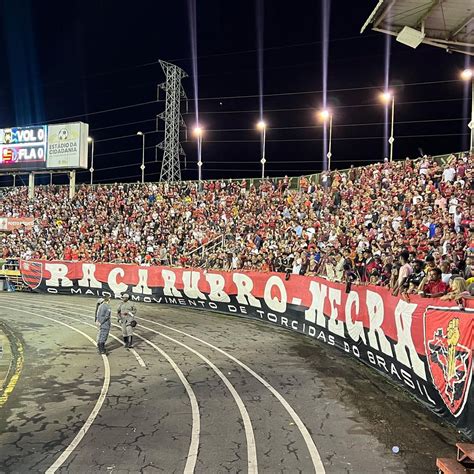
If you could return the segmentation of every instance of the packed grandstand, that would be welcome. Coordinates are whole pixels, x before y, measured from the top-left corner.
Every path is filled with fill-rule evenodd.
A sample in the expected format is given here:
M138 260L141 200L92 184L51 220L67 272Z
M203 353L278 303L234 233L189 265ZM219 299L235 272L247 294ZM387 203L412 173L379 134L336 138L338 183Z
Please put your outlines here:
M264 272L285 272L288 279L293 274L325 277L334 281L352 281L390 287L396 295L419 294L454 299L468 295L474 281L473 156L466 153L450 156L443 164L427 156L420 159L378 163L359 168L322 173L317 180L306 177L262 180L256 183L244 180L203 182L201 190L196 182L98 185L81 185L71 201L66 186L42 186L37 188L34 200L28 200L28 189L22 186L5 191L0 203L0 216L35 218L31 230L24 227L2 236L3 258L20 257L25 259L72 260L131 263L228 270L250 270Z

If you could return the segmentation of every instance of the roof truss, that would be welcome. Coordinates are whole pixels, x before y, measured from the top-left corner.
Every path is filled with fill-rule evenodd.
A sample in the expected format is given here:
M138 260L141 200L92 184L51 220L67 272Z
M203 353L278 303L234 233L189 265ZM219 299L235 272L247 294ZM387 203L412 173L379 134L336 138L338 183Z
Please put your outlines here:
M424 37L422 43L441 48L449 52L457 52L474 56L474 2L469 0L378 0L378 3L362 27L361 33L372 23L372 30L394 36L398 36L405 26L412 28L420 32Z

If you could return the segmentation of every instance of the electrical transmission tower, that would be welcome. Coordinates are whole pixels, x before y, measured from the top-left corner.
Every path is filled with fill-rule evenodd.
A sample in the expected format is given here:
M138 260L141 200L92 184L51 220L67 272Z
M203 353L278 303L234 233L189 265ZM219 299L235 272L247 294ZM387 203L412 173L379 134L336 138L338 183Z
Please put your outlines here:
M186 127L185 123L181 115L180 109L181 99L188 99L181 83L182 78L187 77L187 74L180 68L170 63L160 60L160 64L166 77L165 82L159 85L159 89L164 90L166 94L165 105L165 111L157 116L165 122L165 132L164 141L158 145L163 151L163 158L160 176L160 181L176 182L181 180L180 156L185 154L180 142L180 127Z

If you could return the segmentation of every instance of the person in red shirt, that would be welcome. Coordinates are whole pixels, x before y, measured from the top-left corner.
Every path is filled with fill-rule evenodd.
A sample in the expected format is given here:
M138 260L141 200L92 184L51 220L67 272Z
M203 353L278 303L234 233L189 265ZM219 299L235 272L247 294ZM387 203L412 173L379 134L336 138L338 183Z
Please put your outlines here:
M441 280L442 274L442 270L436 267L430 270L428 276L428 280L423 287L419 292L423 297L430 298L434 298L442 296L446 293L448 289L448 285Z

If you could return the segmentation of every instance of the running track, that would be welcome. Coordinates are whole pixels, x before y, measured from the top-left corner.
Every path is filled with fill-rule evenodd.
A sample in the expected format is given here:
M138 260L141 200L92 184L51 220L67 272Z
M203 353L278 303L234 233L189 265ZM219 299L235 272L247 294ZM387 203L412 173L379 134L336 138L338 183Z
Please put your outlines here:
M208 312L156 305L138 305L138 324L133 352L122 348L119 327L113 326L108 342L109 355L102 357L95 351L94 299L17 293L0 295L0 318L24 348L23 368L17 382L0 410L0 472L136 473L239 473L315 472L324 473L434 472L435 456L451 455L457 434L451 427L441 426L437 419L384 379L335 349L326 348L303 337L258 322ZM401 447L396 456L390 451L393 445ZM113 311L119 303L112 301Z

